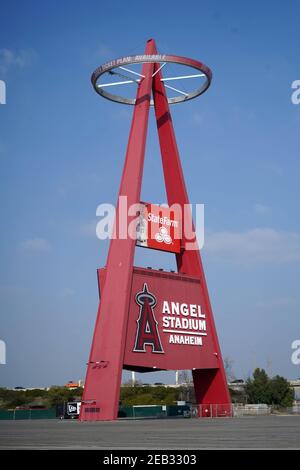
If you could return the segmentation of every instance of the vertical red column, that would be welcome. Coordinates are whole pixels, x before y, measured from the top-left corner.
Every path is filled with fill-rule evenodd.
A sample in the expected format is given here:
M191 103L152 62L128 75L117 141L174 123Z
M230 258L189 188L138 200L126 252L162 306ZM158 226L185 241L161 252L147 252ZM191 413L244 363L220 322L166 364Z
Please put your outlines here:
M207 318L210 324L212 338L219 367L216 369L198 369L193 371L193 378L197 403L227 404L231 403L220 349L212 312L210 301L200 254L198 249L190 250L186 250L186 245L188 241L183 232L183 248L180 254L176 255L178 271L199 277L201 281ZM160 71L154 75L153 84L153 94L156 118L161 152L167 196L169 205L178 204L181 206L183 215L184 205L188 205L189 201L182 169L170 112L164 85L161 79L161 73ZM192 215L190 211L186 211L182 222L192 227ZM156 63L154 71L158 70L158 66Z
M125 239L120 239L117 233L117 238L111 240L107 261L106 279L98 311L88 366L80 415L80 420L113 420L117 418L122 371L128 311L129 296L132 278L132 270L134 255L135 241L127 236ZM119 196L127 196L127 207L140 201L140 197L150 102L154 63L144 63L141 74L145 77L140 83L136 98L126 156L119 193ZM154 40L148 40L146 47L145 54L153 54L156 48ZM117 229L120 215L120 207L118 202L116 213ZM134 217L126 217L125 228Z

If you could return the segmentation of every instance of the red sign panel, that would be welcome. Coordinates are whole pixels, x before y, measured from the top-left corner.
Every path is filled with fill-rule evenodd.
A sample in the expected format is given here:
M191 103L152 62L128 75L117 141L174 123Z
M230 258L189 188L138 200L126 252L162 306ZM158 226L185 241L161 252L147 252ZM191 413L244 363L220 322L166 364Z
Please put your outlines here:
M126 337L126 347L124 361L124 367L140 369L175 369L212 368L218 367L216 354L211 336L210 320L207 316L206 308L199 279L184 275L164 272L141 268L134 268L129 310L128 323Z
M177 253L180 253L181 245L181 218L178 210L172 208L164 207L153 204L146 203L141 205L142 209L140 215L140 219L137 230L137 245L144 247Z

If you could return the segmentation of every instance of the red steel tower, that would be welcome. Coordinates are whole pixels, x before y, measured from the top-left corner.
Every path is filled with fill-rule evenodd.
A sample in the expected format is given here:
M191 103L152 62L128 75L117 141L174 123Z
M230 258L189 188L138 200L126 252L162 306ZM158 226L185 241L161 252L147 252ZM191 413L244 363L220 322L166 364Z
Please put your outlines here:
M190 226L193 234L192 217L186 188L170 112L169 105L189 100L202 94L209 87L212 75L210 69L198 61L178 56L157 54L155 40L147 41L145 54L116 59L99 67L92 75L92 83L96 91L105 98L134 106L132 122L120 187L115 220L115 232L118 236L111 238L106 267L98 270L100 301L87 370L80 416L81 421L117 419L122 369L142 372L188 369L192 370L196 398L198 405L221 405L222 415L230 414L230 400L223 363L199 249L195 246L189 250L190 238L183 227ZM168 208L140 202L140 198L149 110L154 105L168 202ZM136 245L173 252L176 257L178 273L170 273L132 266ZM120 221L124 219L121 200L127 196L127 207L137 207L136 212L126 213L125 228L129 227L138 219L137 237L119 235ZM110 93L111 89L119 89L125 85L138 87L134 98ZM188 70L184 75L163 77L162 72L173 66ZM174 85L182 80L198 84L192 91L183 90ZM105 82L107 77L114 81Z

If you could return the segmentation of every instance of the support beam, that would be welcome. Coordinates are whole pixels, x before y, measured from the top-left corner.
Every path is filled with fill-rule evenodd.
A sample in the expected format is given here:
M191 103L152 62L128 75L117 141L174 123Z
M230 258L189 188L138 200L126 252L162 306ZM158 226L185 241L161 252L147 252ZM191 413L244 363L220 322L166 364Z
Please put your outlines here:
M209 322L216 356L218 360L219 367L215 371L211 370L199 369L193 370L193 376L196 398L198 403L219 403L226 404L231 402L220 348L217 335L204 272L199 250L185 250L188 241L183 233L183 250L176 257L178 272L180 272L199 277L202 285L205 307L207 318ZM153 96L162 160L167 196L169 205L180 204L183 213L184 206L189 204L189 200L185 184L181 163L171 116L164 85L160 70L153 78ZM193 227L192 220L192 216L190 212L186 216L189 220L185 219L182 223L187 223ZM156 63L154 73L159 69Z
M135 244L135 240L128 237L124 239L111 239L107 261L106 279L99 307L87 372L80 416L80 420L112 420L117 419L124 353L126 325L128 314L128 306L131 283ZM119 196L127 196L127 206L140 202L140 197L150 102L153 70L154 64L145 62L142 69L142 73L146 78L140 83L137 93L123 173L119 192ZM155 47L154 41L150 39L147 43L145 54L153 54ZM119 220L120 207L118 202L116 213L116 221ZM127 227L134 217L128 217ZM116 286L118 286L118 295L116 295Z

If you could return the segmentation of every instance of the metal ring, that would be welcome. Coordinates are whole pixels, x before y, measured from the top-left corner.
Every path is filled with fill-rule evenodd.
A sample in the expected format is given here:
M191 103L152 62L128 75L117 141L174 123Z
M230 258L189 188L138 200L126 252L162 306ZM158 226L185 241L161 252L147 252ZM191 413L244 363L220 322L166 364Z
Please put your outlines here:
M154 54L156 55L138 55L119 58L111 61L97 68L92 74L91 79L92 84L96 92L101 96L112 101L124 104L135 105L136 99L125 98L121 96L112 94L106 91L97 83L100 77L105 73L110 72L114 69L132 64L143 63L172 63L191 67L205 75L205 82L193 92L187 93L183 96L176 96L168 99L168 104L174 104L190 100L199 96L209 88L212 77L212 72L207 66L200 62L193 59L172 55ZM132 83L136 82L140 83L141 79L137 80L132 79ZM150 104L154 105L153 99L151 99Z

